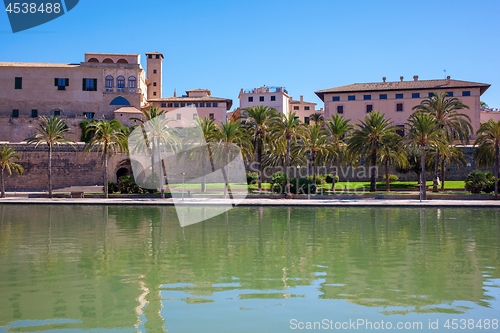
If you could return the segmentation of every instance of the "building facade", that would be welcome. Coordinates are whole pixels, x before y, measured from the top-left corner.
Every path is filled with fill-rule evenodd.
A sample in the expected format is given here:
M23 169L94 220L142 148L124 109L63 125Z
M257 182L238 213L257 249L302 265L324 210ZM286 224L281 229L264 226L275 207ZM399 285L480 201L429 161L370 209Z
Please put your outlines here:
M310 119L312 114L318 113L323 115L323 110L318 110L320 111L315 110L316 106L316 103L306 102L303 100L303 96L301 95L299 100L294 100L290 97L289 104L289 108L291 113L295 112L295 116L303 122L307 124L311 123Z
M267 106L276 109L280 113L282 113L288 116L290 112L290 107L289 102L291 98L288 93L284 87L271 87L264 86L248 90L241 89L239 95L240 109L257 105Z
M418 80L418 76L414 76L413 81L404 81L402 76L398 82L386 82L386 78L382 78L384 82L355 84L317 91L315 93L324 103L325 117L328 118L335 113L340 114L356 124L370 112L376 110L384 114L393 121L395 125L401 127L400 133L404 134L404 125L408 118L413 112L412 108L420 103L426 98L435 93L441 94L446 93L450 96L458 98L461 102L470 107L461 111L470 117L474 133L478 129L481 122L481 115L480 97L491 85L482 83L454 80L449 77L439 80Z

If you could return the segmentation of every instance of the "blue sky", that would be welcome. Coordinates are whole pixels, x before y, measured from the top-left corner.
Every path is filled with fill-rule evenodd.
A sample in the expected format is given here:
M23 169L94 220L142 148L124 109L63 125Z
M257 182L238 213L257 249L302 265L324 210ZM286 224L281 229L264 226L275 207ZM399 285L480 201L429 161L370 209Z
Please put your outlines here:
M85 52L114 53L140 53L143 66L147 65L144 53L157 50L165 55L163 75L163 96L171 96L175 87L180 95L187 89L206 88L211 90L213 96L233 99L233 106L239 106L238 93L241 88L247 89L264 85L286 87L291 96L297 99L303 94L306 101L318 103L317 108L324 107L313 91L354 83L381 81L384 75L390 81L398 81L400 76L410 81L417 74L421 80L444 78L447 74L456 79L492 84L482 98L490 107L500 108L500 25L498 21L500 0L450 0L419 1L385 0L269 1L209 1L187 0L182 1L154 0L133 1L125 0L81 0L75 8L60 18L24 32L12 34L6 12L0 14L0 61L47 62L77 63L83 61Z

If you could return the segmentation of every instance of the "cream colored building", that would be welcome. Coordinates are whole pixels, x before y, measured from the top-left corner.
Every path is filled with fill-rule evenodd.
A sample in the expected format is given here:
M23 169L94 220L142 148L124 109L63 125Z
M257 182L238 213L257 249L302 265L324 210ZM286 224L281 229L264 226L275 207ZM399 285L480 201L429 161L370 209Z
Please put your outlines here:
M267 106L276 109L279 113L283 113L288 116L290 109L290 97L288 93L284 87L271 87L264 86L248 90L241 89L239 95L240 109L257 105Z
M500 121L500 110L498 109L489 108L487 109L481 109L480 117L481 121L481 123L488 122L492 117L496 122Z
M316 103L306 102L303 100L303 96L301 95L299 100L293 100L291 97L289 101L289 106L290 112L295 112L297 118L306 124L310 124L310 118L312 114L319 113L323 115L323 110L318 110L320 111L315 110L316 106Z
M186 91L186 95L179 97L175 96L148 100L149 104L153 107L157 107L161 110L174 114L172 117L177 120L193 120L197 117L204 118L209 117L220 123L226 120L227 116L227 111L231 109L233 100L224 98L212 97L209 89L194 89ZM187 112L175 112L176 109L185 108L189 108L193 108L193 112L188 114L191 119L181 119L180 117L186 116Z
M480 96L491 86L487 84L466 81L454 80L450 78L437 80L418 80L418 76L414 76L413 81L406 81L400 76L400 81L392 82L386 82L386 78L383 78L383 82L354 84L323 90L315 92L324 103L325 117L329 118L335 113L340 114L356 123L370 112L376 110L384 114L395 123L393 124L401 127L400 135L404 133L404 125L408 118L413 112L412 108L435 92L439 94L446 93L450 96L456 97L463 103L470 107L461 111L470 117L474 132L478 129L481 122Z

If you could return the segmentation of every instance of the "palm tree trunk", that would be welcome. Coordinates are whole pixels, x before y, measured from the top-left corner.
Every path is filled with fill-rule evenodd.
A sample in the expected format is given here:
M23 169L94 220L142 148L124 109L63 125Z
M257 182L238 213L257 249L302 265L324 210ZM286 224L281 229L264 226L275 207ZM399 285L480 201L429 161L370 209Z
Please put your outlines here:
M316 176L315 161L315 157L316 153L312 153L311 163L313 179L313 183L315 186L316 182Z
M160 195L161 199L164 199L165 198L164 187L164 176L162 172L161 161L162 163L161 157L160 140L158 137L157 142L157 148L159 164L158 168L159 170L159 179L160 191Z
M0 196L1 198L5 198L6 196L4 182L4 168L2 168L0 174L1 190L1 196Z
M286 194L286 198L290 199L291 198L290 185L289 166L290 168L290 143L291 139L287 139L286 154L286 179L287 179L285 192Z
M438 192L438 179L439 165L440 157L439 148L437 148L436 155L435 165L434 169L433 180L433 192Z
M52 153L52 144L49 143L48 160L48 190L49 198L51 198L53 197L52 192L51 165Z
M498 186L499 168L499 163L500 165L499 158L499 143L497 139L495 142L495 169L494 173L495 179L495 199L498 200Z
M427 188L426 183L425 161L425 146L423 145L421 145L421 169L422 167L421 174L421 185L423 188L423 200L426 200L426 192Z
M387 157L385 160L385 168L386 188L386 192L390 192L390 188L389 173L389 160Z
M375 173L376 164L377 150L375 147L372 151L371 160L371 166L370 170L371 178L370 188L370 192L376 192L376 171Z
M441 162L441 191L444 191L445 183L445 162L443 159Z
M107 199L109 198L108 191L107 169L108 161L107 154L108 156L108 147L106 142L105 144L103 157L104 159L104 170L103 174L104 186L104 190L105 198Z
M262 168L261 164L262 156L262 146L260 141L258 139L257 141L257 151L258 169L259 167L258 173L259 171L258 180L258 187L259 193L262 189Z
M204 171L205 165L204 155L203 157L202 155L202 172L201 187L201 191L203 194L206 190L205 169Z
M335 156L333 159L332 165L334 165L334 168L335 172L333 174L332 184L331 191L334 191L335 189L335 180L337 172L337 170L335 166Z

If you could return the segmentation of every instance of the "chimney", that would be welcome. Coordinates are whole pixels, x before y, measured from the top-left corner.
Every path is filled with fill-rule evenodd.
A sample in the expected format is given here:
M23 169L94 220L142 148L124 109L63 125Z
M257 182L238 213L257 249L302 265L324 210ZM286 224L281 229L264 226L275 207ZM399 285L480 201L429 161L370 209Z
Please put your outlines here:
M303 102L303 95L300 95L300 102Z
M385 84L386 81L386 77L383 77L382 79Z
M418 76L416 75L414 76L413 77L414 81L418 81Z
M449 81L450 80L450 76L447 76L446 80Z
M402 82L403 82L404 77L402 76L400 76L401 83Z
M174 87L174 96L172 97L177 97L176 94L176 89Z
M323 108L320 108L320 112L322 113L323 112Z

